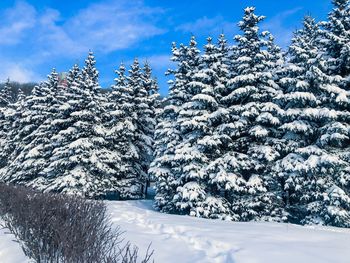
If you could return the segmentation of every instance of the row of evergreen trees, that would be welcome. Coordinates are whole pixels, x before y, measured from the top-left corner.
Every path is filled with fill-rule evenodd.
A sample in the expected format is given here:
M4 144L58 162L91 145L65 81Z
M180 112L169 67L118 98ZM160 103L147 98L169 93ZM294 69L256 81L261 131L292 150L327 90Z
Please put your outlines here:
M158 98L158 87L151 75L151 69L147 62L142 69L136 59L132 65L127 76L125 66L120 67L116 81L110 93L103 93L98 83L98 72L95 67L95 60L91 51L82 70L76 64L68 73L66 85L61 85L57 73L54 69L47 80L34 88L30 96L24 97L21 92L16 103L11 101L8 96L10 89L8 84L1 92L1 98L3 102L0 119L1 130L0 137L0 177L2 181L22 184L46 191L76 194L94 198L143 198L148 179L147 171L153 155L153 138L155 123L155 109Z
M235 37L235 46L229 46L222 34L215 45L209 37L201 56L193 37L188 45L173 46L173 61L177 63L177 68L169 73L173 75L173 81L156 129L156 155L149 172L156 180L157 193L155 200L157 208L165 212L187 214L195 216L246 221L251 220L265 220L286 221L305 224L318 223L346 227L350 227L350 30L350 8L348 0L333 0L334 7L326 22L318 23L310 16L305 17L302 29L296 31L286 55L274 42L273 36L268 32L259 30L259 23L265 18L255 14L253 7L245 8L243 20L238 24L242 34Z
M326 22L317 23L308 15L303 22L303 28L295 32L287 53L283 53L270 33L259 29L259 24L265 17L256 15L253 7L246 8L243 20L238 24L243 34L235 36L235 44L231 47L222 34L216 43L209 37L201 55L193 36L189 45L172 46L172 59L178 67L166 73L173 76L168 97L160 103L157 85L151 74L151 69L147 63L142 69L136 59L127 74L123 64L117 72L118 76L111 92L102 93L98 83L98 76L93 55L90 53L82 70L76 65L69 71L66 88L61 86L56 71L52 72L47 81L37 86L29 97L20 97L17 102L7 102L5 87L0 96L5 103L0 112L0 180L28 185L44 191L62 192L94 197L144 198L149 177L156 182L155 206L163 212L186 214L199 217L246 221L251 220L271 220L310 224L317 223L346 227L350 227L350 13L349 0L333 0L334 7Z

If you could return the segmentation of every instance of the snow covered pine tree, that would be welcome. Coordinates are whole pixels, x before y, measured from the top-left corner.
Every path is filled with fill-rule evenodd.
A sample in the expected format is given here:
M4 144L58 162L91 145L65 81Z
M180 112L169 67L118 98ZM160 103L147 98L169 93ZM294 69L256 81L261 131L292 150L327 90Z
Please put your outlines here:
M9 161L6 170L2 176L2 180L9 182L23 184L27 185L38 176L38 172L42 170L47 161L44 155L42 157L41 149L42 143L40 135L38 132L39 127L49 118L51 118L50 105L54 99L54 94L57 82L57 74L55 70L53 70L47 81L43 82L32 90L32 94L24 99L23 103L18 104L16 109L12 117L12 128L8 134L8 143L5 152Z
M163 103L163 109L158 112L159 123L158 123L155 136L156 140L155 159L151 165L150 174L156 179L156 191L155 204L158 209L165 212L181 212L182 208L176 205L178 196L176 194L178 187L184 183L179 180L182 173L182 167L181 160L184 156L179 153L179 149L182 139L181 129L178 122L179 114L183 105L194 95L189 84L193 78L193 74L198 70L199 60L199 51L194 37L192 36L189 47L182 44L177 48L174 42L172 50L173 54L172 61L177 63L177 69L168 71L167 74L173 74L175 80L171 81L170 94ZM189 211L191 207L186 207L185 210Z
M114 144L115 150L121 152L121 165L119 171L119 186L121 198L144 198L147 190L149 164L153 158L153 139L155 123L155 108L157 104L158 96L157 83L152 79L151 68L147 63L143 71L141 70L138 60L135 60L129 72L129 76L125 76L126 67L122 64L117 72L116 84L112 86L112 91L109 97L110 103L109 121L110 139Z
M115 164L119 160L115 153L111 153L108 149L108 142L106 139L106 130L103 125L102 117L104 112L105 98L102 96L98 82L98 72L95 67L95 60L92 52L90 52L80 75L76 67L72 69L69 80L70 84L67 88L60 90L61 96L66 99L61 104L54 123L52 124L56 126L55 132L51 138L51 142L54 146L46 168L42 171L43 177L40 186L43 190L73 194L94 198L99 198L103 197L110 192L114 192L117 186Z
M11 117L14 113L14 109L15 107L12 103L11 89L10 84L8 80L0 91L0 180L4 173L8 162L9 153L8 152L9 147L8 136L12 124Z
M177 146L175 160L180 162L182 172L179 178L182 185L177 188L177 193L174 198L178 210L194 216L210 218L220 218L225 219L230 217L231 211L229 205L226 200L220 196L220 191L213 174L207 167L213 160L217 156L221 156L221 149L225 143L217 132L217 128L228 113L223 109L219 103L220 97L220 91L225 87L226 83L227 66L224 62L224 54L221 52L226 52L224 36L221 36L219 48L214 45L211 38L206 39L208 42L205 46L205 52L201 58L198 68L193 74L191 82L188 85L193 96L189 101L183 104L179 112L177 121L181 132L182 142Z
M277 191L273 191L275 184L274 180L269 174L270 163L278 157L277 149L279 145L277 128L280 122L278 114L281 110L277 104L273 102L273 98L281 92L279 87L274 80L273 72L274 62L281 56L278 52L270 53L270 47L275 45L264 39L268 32L260 33L258 24L265 18L254 14L255 8L249 7L244 10L245 14L239 26L243 34L235 37L237 45L234 49L232 65L234 75L230 78L226 97L222 99L230 111L230 120L223 131L231 138L231 150L226 153L220 161L226 168L230 175L226 188L228 192L227 198L232 204L233 212L239 216L240 220L256 220L260 219L273 220L282 220L281 202Z
M282 159L276 162L275 168L284 192L285 207L289 213L289 221L306 224L316 223L338 225L344 225L344 218L335 224L332 213L343 205L332 203L332 192L340 193L335 181L345 164L325 143L328 137L336 135L329 128L336 124L342 113L331 109L328 102L328 88L338 86L338 78L327 77L323 52L321 45L322 41L318 25L313 18L308 16L304 18L303 29L296 32L289 50L289 57L288 62L282 71L280 83L285 93L278 98L285 110L282 115L282 124L280 128L284 133L283 137L286 142L286 146L281 153ZM343 216L348 217L342 208Z

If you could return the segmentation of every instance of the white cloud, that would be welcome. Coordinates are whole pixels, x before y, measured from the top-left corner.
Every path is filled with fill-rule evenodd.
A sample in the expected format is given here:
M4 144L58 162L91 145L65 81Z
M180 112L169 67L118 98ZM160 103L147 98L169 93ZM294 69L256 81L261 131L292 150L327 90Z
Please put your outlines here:
M154 70L165 70L169 67L173 65L173 62L169 59L171 59L171 56L169 54L165 54L163 55L155 55L147 57L142 57L139 59L141 63L145 63L143 62L148 61L151 66Z
M1 36L0 41L0 45L12 45L18 43L23 39L26 32L34 27L36 23L36 10L30 5L24 2L17 2L14 7L7 9L2 13L1 17L0 36Z
M55 55L66 56L77 55L82 52L86 52L90 48L83 47L80 42L77 34L75 39L67 33L64 25L58 25L61 19L61 14L57 10L53 9L47 9L38 19L39 26L38 30L40 33L38 34L37 41L42 57ZM94 46L89 47L94 50ZM93 45L93 43L90 44Z
M210 17L204 16L194 21L182 24L174 29L178 31L194 33L195 35L206 36L217 36L223 32L228 36L234 35L238 32L238 28L236 23L226 21L224 17L220 16ZM293 9L282 12L277 15L266 19L261 25L262 30L269 30L276 38L277 43L284 47L288 45L291 38L292 34L295 29L291 27L285 26L285 21L291 16L302 10L301 6Z
M141 1L111 1L104 3L94 4L81 11L64 25L67 33L77 42L83 46L92 48L90 45L99 50L106 52L127 48L141 40L164 33L164 30L156 26L152 17L164 11L158 8L149 8L143 5Z
M91 4L79 10L71 17L64 17L58 10L50 8L37 10L30 2L20 1L10 8L0 11L1 22L0 27L0 46L1 56L0 79L10 78L19 81L34 81L42 79L34 72L37 68L51 60L66 58L75 59L87 53L90 49L97 52L107 54L111 52L130 48L148 38L164 33L166 31L157 25L157 19L164 11L159 8L151 8L146 6L143 0L128 1L124 0L107 0Z
M285 26L284 23L286 19L303 9L300 7L298 7L293 9L282 12L275 16L270 18L271 19L266 19L266 21L262 23L261 27L265 30L269 30L275 37L276 41L280 46L284 47L288 46L289 43L293 34L293 31L295 31L295 28Z
M42 52L42 56L55 54L62 56L76 56L91 49L97 51L107 53L117 50L125 49L147 38L164 33L165 30L157 26L154 17L164 11L158 8L150 8L144 5L143 1L110 0L104 2L91 4L85 8L78 11L77 14L65 20L63 20L59 11L52 9L47 9L42 12L37 11L34 7L26 2L19 2L14 6L1 14L3 26L0 29L0 45L9 44L19 44L25 41L33 41L37 46L34 48Z
M38 75L33 71L29 69L18 64L3 64L3 62L0 66L0 82L4 82L7 79L13 80L19 82L25 83L26 82L37 82L42 80L42 77Z
M203 17L198 19L192 22L182 24L175 28L175 30L179 31L186 32L208 36L217 36L221 33L226 33L224 34L228 35L232 34L237 31L237 27L235 23L230 22L226 21L225 20L222 16L218 16L210 18L209 18L205 16Z
M139 62L141 67L143 67L144 63L147 61L150 65L152 69L153 73L155 73L156 72L162 74L160 75L164 75L167 69L171 68L175 65L174 64L171 60L171 55L167 54L158 54L160 55L155 55L139 57L137 58ZM134 60L132 59L124 62L122 63L128 68L133 64Z

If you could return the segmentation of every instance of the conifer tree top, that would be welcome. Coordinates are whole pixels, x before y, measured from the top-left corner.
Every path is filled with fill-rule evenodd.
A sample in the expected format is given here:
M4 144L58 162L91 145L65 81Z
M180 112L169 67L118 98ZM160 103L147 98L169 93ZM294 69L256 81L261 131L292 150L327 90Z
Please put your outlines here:
M98 81L99 73L95 67L96 61L92 51L90 51L86 60L85 61L85 65L82 71L83 78L86 80L87 78L91 80L96 87L98 85Z
M67 78L68 85L72 84L75 81L79 81L77 80L81 77L80 74L80 69L78 65L79 64L74 64L74 66L70 69L68 73Z
M11 87L10 83L10 79L8 78L4 86L0 91L0 106L7 106L13 102L12 95Z
M56 87L58 83L59 79L58 78L58 74L55 68L53 68L50 74L49 76L48 74L48 84L53 87Z
M244 9L244 15L243 20L238 23L238 25L242 31L247 32L245 33L249 35L252 34L257 34L258 30L258 27L256 27L257 24L265 19L265 17L263 16L259 16L254 13L255 11L255 7L246 7L248 8Z
M126 70L125 65L122 63L121 63L118 70L115 70L115 72L118 76L118 77L114 79L116 84L115 86L114 84L112 88L125 87L127 84L127 78L125 74Z
M19 88L17 96L17 101L21 101L26 97L22 89L20 88Z
M335 7L341 9L342 9L346 8L349 4L349 0L333 0L332 2Z

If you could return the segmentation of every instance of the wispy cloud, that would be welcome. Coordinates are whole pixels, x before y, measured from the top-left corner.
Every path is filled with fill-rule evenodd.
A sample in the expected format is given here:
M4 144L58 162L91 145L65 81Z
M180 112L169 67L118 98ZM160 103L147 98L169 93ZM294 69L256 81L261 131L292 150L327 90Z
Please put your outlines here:
M36 10L30 5L25 2L17 2L14 7L4 10L1 15L0 37L0 45L13 45L19 43L23 38L27 36L28 31L34 28L36 23Z
M32 6L25 2L20 2L10 9L6 10L3 22L4 27L0 28L0 33L9 37L2 38L0 44L8 43L13 44L18 43L26 37L28 38L35 37L41 48L47 52L60 53L60 55L70 55L85 52L90 49L107 53L118 50L127 48L147 38L164 33L165 30L157 26L154 17L159 13L164 11L159 8L150 8L144 5L143 1L123 1L114 0L105 2L92 4L85 8L78 11L76 15L62 22L61 14L56 9L47 9L40 13Z
M143 67L146 62L149 63L153 71L154 72L161 73L161 75L165 75L166 70L174 66L174 64L171 60L171 55L167 54L159 54L157 55L145 56L137 58L139 62L141 67ZM126 67L130 67L133 63L135 59L131 59L124 62L123 63Z
M68 35L82 46L87 47L92 44L94 48L106 52L127 48L141 40L164 33L166 31L155 24L154 18L158 14L164 11L158 8L151 8L144 6L141 1L110 1L99 4L94 4L85 9L81 10L76 16L66 22L64 26Z
M32 70L31 69L19 64L13 63L6 63L6 62L0 64L0 82L5 82L8 78L15 81L20 82L32 82L41 81L42 77Z
M289 43L293 34L293 31L295 31L295 27L288 26L284 26L287 19L301 11L304 8L298 7L293 9L284 11L273 17L266 19L266 21L262 23L261 27L265 30L269 30L275 37L277 42L280 46L284 47L288 46Z
M220 16L210 17L204 16L194 21L185 23L180 25L175 28L175 30L185 32L194 33L195 35L206 36L217 36L223 32L228 36L236 34L239 30L236 23L227 21L224 17ZM295 27L286 26L286 22L291 16L295 15L304 8L298 7L293 9L282 12L275 16L266 19L266 21L262 23L261 28L264 30L269 30L276 37L276 41L282 46L285 47L288 45Z
M226 21L223 16L217 16L209 18L210 17L204 16L194 21L182 24L176 27L175 30L184 32L188 32L202 35L207 36L217 36L221 33L223 33L227 35L231 35L232 33L237 32L237 27L235 23Z
M157 35L163 34L166 30L157 25L157 16L165 11L161 9L148 7L142 0L129 1L125 0L108 0L91 4L77 11L73 16L66 18L56 9L48 8L38 10L28 2L20 1L10 8L0 12L1 21L0 30L0 50L2 50L2 63L10 66L0 75L9 76L24 81L35 76L33 64L39 65L49 59L66 58L76 59L84 54L90 49L100 53L107 54L114 51L128 49L140 43L144 40ZM16 55L16 49L21 50L22 54L16 62Z
M142 57L138 59L143 63L146 61L149 63L154 70L161 70L165 71L165 70L173 65L173 63L171 60L171 56L168 54L163 54L159 55L154 55L146 57Z

